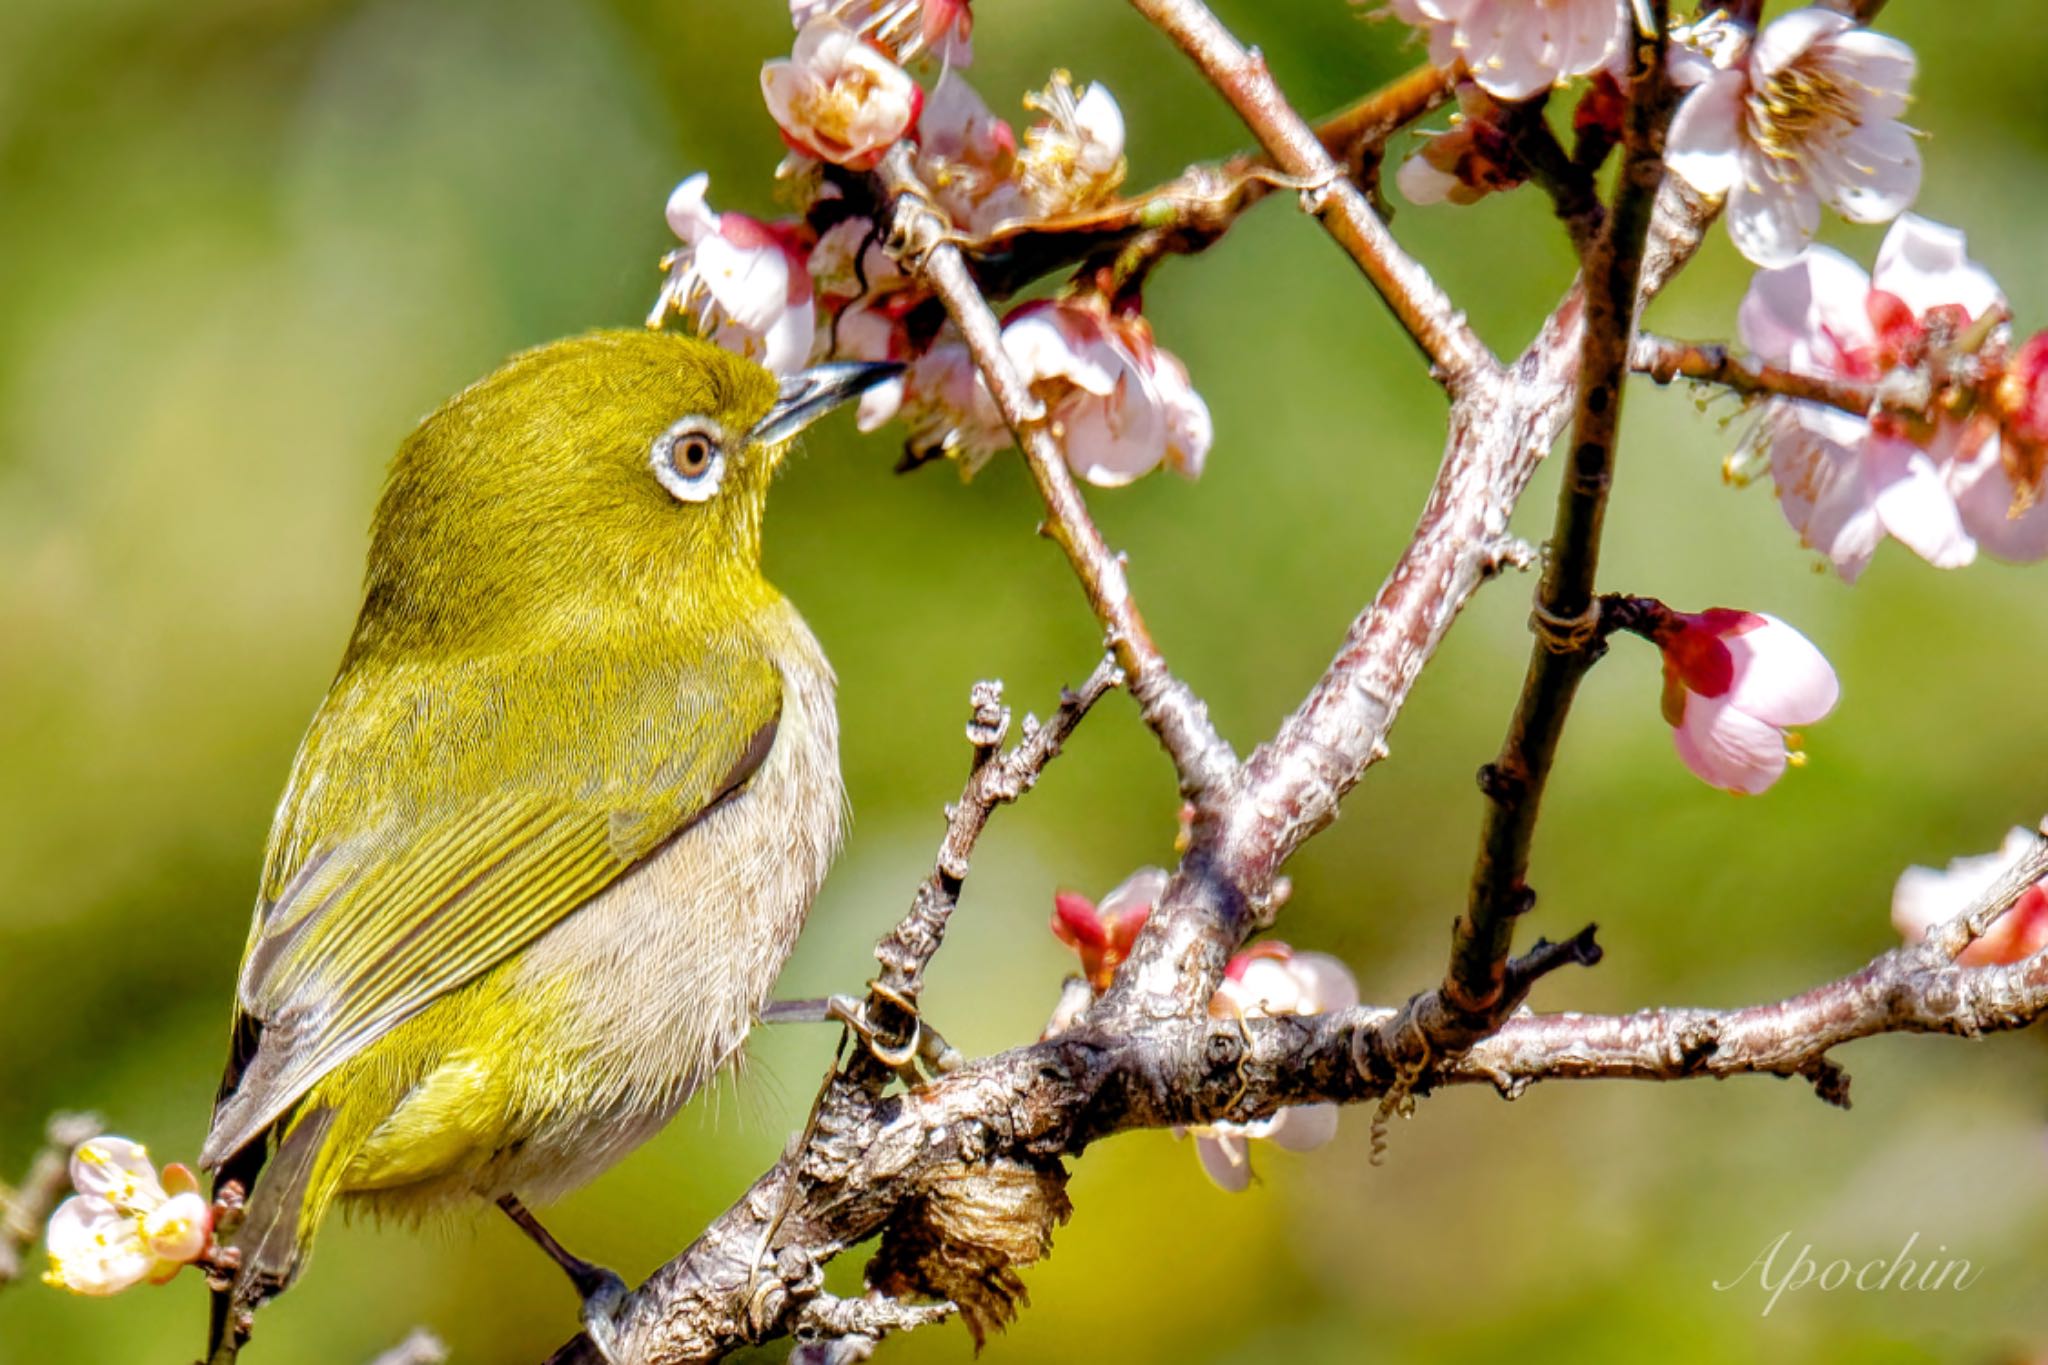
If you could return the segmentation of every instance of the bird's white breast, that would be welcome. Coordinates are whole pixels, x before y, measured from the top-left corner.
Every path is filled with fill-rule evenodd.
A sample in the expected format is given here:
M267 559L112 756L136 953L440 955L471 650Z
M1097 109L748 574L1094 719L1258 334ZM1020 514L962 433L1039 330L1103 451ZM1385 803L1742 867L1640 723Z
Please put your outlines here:
M834 676L811 631L786 602L768 623L771 649L784 677L782 709L770 754L743 790L716 807L650 859L537 941L521 970L540 996L560 1000L544 1046L530 1052L520 1089L538 1106L557 1094L580 1096L557 1132L544 1122L525 1142L528 1157L512 1175L535 1198L581 1182L659 1128L693 1092L733 1057L786 960L841 841L845 801L839 765Z

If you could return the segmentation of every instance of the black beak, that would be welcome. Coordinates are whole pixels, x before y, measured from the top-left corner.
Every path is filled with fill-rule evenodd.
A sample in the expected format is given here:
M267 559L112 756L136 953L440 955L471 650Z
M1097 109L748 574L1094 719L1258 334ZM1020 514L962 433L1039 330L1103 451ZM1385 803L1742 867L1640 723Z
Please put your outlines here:
M782 378L776 402L748 434L750 441L769 447L789 440L820 417L860 395L872 387L903 372L904 365L894 362L835 362L818 365Z

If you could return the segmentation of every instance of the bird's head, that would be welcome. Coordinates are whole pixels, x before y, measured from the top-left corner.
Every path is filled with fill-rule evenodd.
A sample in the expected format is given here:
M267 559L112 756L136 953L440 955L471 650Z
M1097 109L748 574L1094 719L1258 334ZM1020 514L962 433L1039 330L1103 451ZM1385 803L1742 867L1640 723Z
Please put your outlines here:
M767 491L793 437L810 422L897 371L890 365L830 364L782 379L712 343L668 333L606 330L525 351L430 414L398 451L375 520L358 648L473 648L578 633L679 611L714 629L721 611L743 610L767 591L760 578L761 527Z

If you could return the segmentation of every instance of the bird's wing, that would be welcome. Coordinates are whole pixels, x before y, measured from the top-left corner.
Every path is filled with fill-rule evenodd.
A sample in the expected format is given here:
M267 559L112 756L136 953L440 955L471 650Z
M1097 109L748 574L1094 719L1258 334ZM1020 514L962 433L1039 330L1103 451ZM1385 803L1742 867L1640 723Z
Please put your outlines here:
M308 732L273 833L264 888L238 986L238 1038L256 1024L254 1052L234 1060L202 1159L214 1166L258 1135L324 1075L432 1000L483 973L538 937L744 785L769 752L780 712L781 674L759 651L728 647L666 668L609 655L477 660L343 674Z

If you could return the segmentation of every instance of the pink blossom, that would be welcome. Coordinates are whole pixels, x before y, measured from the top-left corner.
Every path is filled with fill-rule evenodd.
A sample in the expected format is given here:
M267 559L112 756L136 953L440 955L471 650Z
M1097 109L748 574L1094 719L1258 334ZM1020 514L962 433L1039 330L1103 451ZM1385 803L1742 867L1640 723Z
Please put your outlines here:
M1128 956L1138 934L1165 890L1169 874L1155 866L1139 869L1105 896L1098 906L1079 893L1068 891L1056 893L1052 928L1054 935L1078 954L1087 980L1098 995L1109 988L1118 967Z
M1226 968L1225 979L1210 1002L1212 1017L1249 1019L1315 1014L1352 1008L1360 1001L1355 979L1343 962L1326 954L1296 951L1279 941L1266 941L1233 956ZM1236 1193L1248 1187L1253 1175L1249 1157L1250 1140L1268 1140L1287 1150L1304 1151L1326 1144L1337 1134L1338 1106L1329 1103L1287 1107L1266 1118L1247 1122L1224 1121L1195 1129L1197 1152L1206 1173L1219 1187Z
M1026 98L1026 105L1044 116L1027 131L1015 164L1017 180L1039 215L1056 216L1095 207L1113 198L1125 175L1124 143L1125 129L1120 109L1107 88L1096 82L1077 94L1067 72L1057 71L1043 91Z
M911 362L898 397L899 414L909 429L907 448L919 458L943 455L956 461L964 478L973 476L992 455L1010 444L1010 433L966 345L950 322L942 327L931 344Z
M1971 564L1981 546L2006 558L2035 559L2048 553L2048 513L2011 514L2020 504L1997 421L1945 411L1931 430L1916 430L1883 414L1873 422L1815 404L1778 400L1770 405L1755 440L1767 452L1784 513L1805 542L1825 554L1845 580L1854 582L1887 534L1939 568ZM1812 247L1788 267L1758 271L1742 304L1738 322L1744 342L1763 361L1809 375L1873 382L1902 367L1922 366L1966 344L2002 343L2003 296L1989 275L1968 258L1962 233L1907 213L1887 233L1872 276L1831 248Z
M830 18L876 42L903 64L924 53L934 54L948 66L965 67L971 63L971 0L791 0L791 22L800 29L819 19Z
M884 151L917 121L923 92L888 55L834 18L813 19L799 30L791 57L766 63L760 75L764 99L789 146L806 155L855 169L872 169Z
M815 325L811 281L799 224L768 224L736 212L715 213L707 205L708 176L699 172L678 185L667 204L667 220L684 246L662 260L667 276L647 323L658 328L672 310L688 318L698 333L779 373L790 373L808 363L814 343Z
M1525 100L1543 93L1571 77L1588 74L1608 64L1624 50L1631 28L1628 0L1388 0L1395 16L1427 33L1432 60L1443 66L1462 57L1473 77L1484 89L1505 100Z
M1907 943L1919 943L1933 930L1968 910L2040 842L2039 834L2014 826L1996 853L1952 859L1944 871L1913 865L1901 874L1894 889L1891 922ZM2048 877L2027 888L1985 935L1971 944L1956 960L1963 965L1995 965L2016 962L2048 947Z
M1035 394L1045 401L1061 435L1068 463L1081 478L1103 487L1123 486L1163 464L1186 478L1197 478L1214 434L1207 406L1191 386L1182 362L1155 344L1148 325L1138 315L1113 315L1098 307L1068 302L1030 302L1012 313L1003 330L1004 346Z
M1028 217L1033 208L1015 177L1016 135L1008 123L991 112L969 81L950 69L936 82L919 118L917 167L920 179L963 232L985 234L1004 221Z
M1668 137L1667 165L1702 194L1726 198L1729 233L1745 257L1765 266L1787 266L1814 237L1823 203L1854 223L1890 221L1913 202L1921 181L1921 163L1913 132L1899 121L1916 70L1912 50L1898 40L1858 27L1850 17L1822 8L1803 8L1783 15L1754 38L1718 14L1687 32L1687 44L1673 49L1673 78L1690 89L1673 120Z
M1402 163L1395 177L1403 195L1418 206L1446 201L1467 206L1490 194L1523 184L1525 173L1523 159L1513 151L1506 133L1500 126L1501 106L1468 81L1458 84L1459 113L1448 130L1426 136L1419 150Z
M1822 654L1804 636L1775 616L1717 607L1698 614L1671 612L1651 631L1663 652L1665 679L1662 706L1681 760L1694 774L1710 784L1739 793L1758 794L1776 782L1791 761L1785 729L1819 721L1833 710L1840 692L1836 675Z
M822 233L809 255L809 267L818 304L830 321L826 331L832 359L909 362L913 352L903 317L928 296L912 284L881 245L871 219L857 216L841 221ZM902 373L864 391L857 412L857 425L861 431L873 431L895 416L903 403L907 380Z

